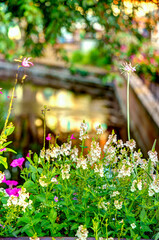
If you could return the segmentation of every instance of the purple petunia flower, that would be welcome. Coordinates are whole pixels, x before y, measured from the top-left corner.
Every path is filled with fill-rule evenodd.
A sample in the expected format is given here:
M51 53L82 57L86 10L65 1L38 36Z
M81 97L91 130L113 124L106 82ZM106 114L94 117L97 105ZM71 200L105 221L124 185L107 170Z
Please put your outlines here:
M56 195L54 198L55 203L56 202L58 202L58 197Z
M2 182L7 183L5 184L9 185L9 187L16 186L18 185L18 182L14 180L6 180Z
M25 160L23 157L22 158L14 159L10 165L10 166L14 167L18 167L17 166L21 168L22 170L22 165Z
M20 192L21 188L11 188L13 189L9 188L7 189L5 189L7 194L10 196L12 195L18 197L19 195L19 190Z
M78 200L75 196L73 199L74 200Z

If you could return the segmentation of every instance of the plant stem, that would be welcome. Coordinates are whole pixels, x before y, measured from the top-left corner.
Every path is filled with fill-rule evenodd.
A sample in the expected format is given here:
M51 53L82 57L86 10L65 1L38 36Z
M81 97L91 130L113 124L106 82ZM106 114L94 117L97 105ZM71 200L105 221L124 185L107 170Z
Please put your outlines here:
M16 78L14 86L12 90L11 98L10 101L9 108L6 120L5 119L5 123L2 133L3 134L5 135L5 131L7 127L8 123L12 108L13 102L13 100L15 89L17 82L17 76L16 74Z
M127 124L128 138L129 142L130 140L130 123L129 108L129 87L130 77L130 73L128 73L127 89Z

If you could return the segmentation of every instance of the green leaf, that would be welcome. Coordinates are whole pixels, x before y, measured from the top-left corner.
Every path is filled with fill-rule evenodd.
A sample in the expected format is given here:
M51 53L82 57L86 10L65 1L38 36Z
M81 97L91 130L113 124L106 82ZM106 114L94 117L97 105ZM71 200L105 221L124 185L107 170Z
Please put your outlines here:
M74 223L71 228L71 230L79 229L78 228L79 224L75 223Z
M37 169L40 175L43 171L43 169L42 168L37 168Z
M7 158L2 156L0 156L0 164L2 164L7 170L8 167Z
M10 148L6 148L7 153L8 152L11 152L17 154L17 152Z
M30 165L29 166L29 167L31 171L31 172L36 173L37 171L37 170L34 166Z
M140 220L144 222L145 222L146 219L147 221L147 214L144 208L143 208L140 214Z
M5 134L8 136L12 134L15 128L14 126L12 127L10 127L5 130Z
M34 182L36 181L36 177L35 173L32 173L32 178Z
M141 230L145 232L152 232L152 230L148 227L150 226L141 226Z
M155 151L156 142L156 138L155 140L152 147L152 151Z
M18 224L19 227L23 221L25 223L30 223L30 218L28 217L24 217L26 216L22 217L18 220L17 224Z
M25 182L23 186L25 188L26 188L27 191L34 190L35 186L35 183L33 181L29 180Z
M36 200L39 202L45 202L46 200L46 199L44 194L40 194L36 196Z
M53 223L55 222L57 217L57 213L55 209L51 209L50 213L48 217L48 218L52 224Z

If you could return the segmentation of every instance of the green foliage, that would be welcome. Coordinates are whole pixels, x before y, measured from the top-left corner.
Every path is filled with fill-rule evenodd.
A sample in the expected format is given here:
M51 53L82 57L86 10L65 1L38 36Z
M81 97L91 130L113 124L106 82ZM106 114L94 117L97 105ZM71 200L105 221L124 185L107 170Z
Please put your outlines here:
M88 32L93 34L95 33L94 24L96 22L100 24L104 29L105 35L99 42L104 42L107 46L111 46L113 43L115 34L122 28L122 30L129 28L131 29L131 25L132 17L126 16L122 10L124 6L122 0L118 1L118 6L121 10L119 15L117 16L113 13L112 6L113 0L107 0L106 2L102 0L53 0L21 0L17 1L13 0L1 0L0 9L0 17L1 21L0 28L0 38L1 42L0 49L8 58L10 58L18 54L33 56L40 56L43 52L43 50L48 43L54 45L56 42L58 37L62 35L61 30L63 28L70 32L75 32L75 23L80 22L85 23L84 33ZM8 34L9 29L18 25L23 36L21 40L13 40L9 39ZM89 17L88 12L93 12L93 18ZM135 32L134 29L131 30Z
M71 148L70 140L61 146L51 144L48 150L42 149L39 157L36 153L27 158L30 163L29 168L22 168L21 175L25 181L19 193L19 197L15 197L17 203L12 202L12 197L6 196L5 191L0 192L0 200L1 204L0 213L2 216L0 223L5 228L0 228L0 234L3 236L32 236L36 237L49 236L55 237L64 236L75 236L77 231L81 225L88 230L88 236L99 239L99 237L128 238L138 239L142 238L149 239L153 236L157 239L158 235L157 229L158 225L157 216L158 204L158 185L159 177L155 167L154 161L156 154L155 150L149 152L150 158L147 162L142 157L142 153L134 151L135 145L134 139L123 144L121 140L117 141L114 132L109 137L105 145L103 155L98 147L98 141L93 139L92 143L87 155L82 155L83 149L86 147L84 138L81 146L82 150L79 156L77 148ZM146 173L150 165L154 178L148 180ZM84 132L84 137L88 134Z

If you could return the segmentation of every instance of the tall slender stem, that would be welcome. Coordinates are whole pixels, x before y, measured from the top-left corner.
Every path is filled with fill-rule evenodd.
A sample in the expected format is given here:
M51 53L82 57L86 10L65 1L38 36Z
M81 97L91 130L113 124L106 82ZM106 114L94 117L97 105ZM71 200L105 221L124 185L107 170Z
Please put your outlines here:
M128 136L128 140L130 140L130 123L129 108L129 87L130 77L130 73L128 73L127 89L127 128Z
M16 78L14 86L12 90L12 92L10 100L9 108L7 116L4 127L2 133L3 134L5 134L5 131L7 127L10 115L11 115L11 112L13 103L13 99L16 86L17 82L17 76L16 74Z
M43 147L44 151L45 149L45 145L46 131L46 110L44 110L44 134Z

